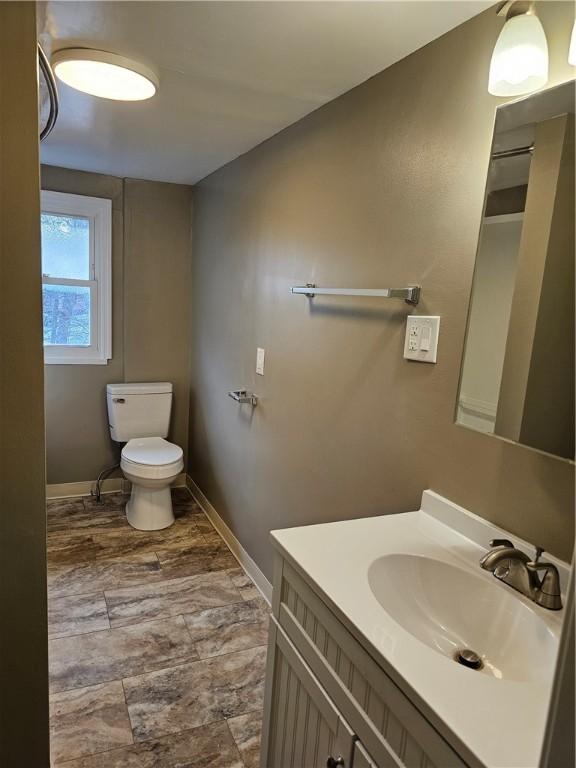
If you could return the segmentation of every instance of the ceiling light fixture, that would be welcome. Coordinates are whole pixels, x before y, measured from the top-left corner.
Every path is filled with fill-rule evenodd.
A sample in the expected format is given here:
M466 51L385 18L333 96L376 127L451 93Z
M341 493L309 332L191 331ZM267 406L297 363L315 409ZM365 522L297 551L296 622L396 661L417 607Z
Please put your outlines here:
M71 87L97 97L123 101L138 101L152 98L158 87L158 77L151 69L135 61L113 53L91 49L71 48L55 52L52 57L52 66L58 78Z
M507 2L498 10L498 15L506 15L506 21L496 43L492 56L490 68L488 90L492 95L505 97L527 94L544 86L548 79L548 46L543 27L534 10L533 3L519 2Z
M572 32L569 50L568 59L569 64L576 67L576 22L575 20Z

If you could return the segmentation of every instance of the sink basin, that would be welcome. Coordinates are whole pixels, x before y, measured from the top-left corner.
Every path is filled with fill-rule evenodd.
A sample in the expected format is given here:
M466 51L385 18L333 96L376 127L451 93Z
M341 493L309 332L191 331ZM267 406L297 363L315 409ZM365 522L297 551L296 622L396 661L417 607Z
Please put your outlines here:
M527 543L430 491L424 491L421 510L298 527L271 533L277 550L307 581L373 659L392 679L458 753L465 744L465 764L495 768L514 768L539 765L553 682L558 643L567 612L542 609L480 567L479 560L492 539L508 538L528 553ZM360 697L365 690L350 668L361 663L342 655L338 668ZM479 669L468 668L453 660L456 651L468 648L477 653L484 665ZM550 557L561 575L563 587L569 582L569 565ZM327 644L331 629L318 625L314 642ZM292 609L312 632L312 608L302 617L299 604ZM323 650L336 665L335 647L331 642ZM370 713L382 712L371 698L364 703ZM371 666L360 665L360 675L370 675ZM337 568L333 558L320 553L339 553ZM450 761L440 758L433 761L444 767Z
M430 648L451 659L456 659L461 649L470 649L480 657L481 668L476 670L461 666L464 674L483 674L506 680L529 681L549 680L552 674L557 648L557 638L538 614L506 586L443 561L423 556L404 554L390 554L374 560L368 568L369 585L373 594L384 609L401 627Z

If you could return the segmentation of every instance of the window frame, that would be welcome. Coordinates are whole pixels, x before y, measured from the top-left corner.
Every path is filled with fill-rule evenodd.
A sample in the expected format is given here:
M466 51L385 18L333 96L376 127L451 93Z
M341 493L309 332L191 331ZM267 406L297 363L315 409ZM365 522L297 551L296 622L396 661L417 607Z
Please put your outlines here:
M88 280L55 277L42 274L42 285L72 285L90 288L90 346L70 345L44 345L44 364L75 364L106 365L112 356L112 342L111 239L112 211L110 199L100 198L45 190L41 190L41 213L85 218L89 220L90 239L89 243L90 263Z

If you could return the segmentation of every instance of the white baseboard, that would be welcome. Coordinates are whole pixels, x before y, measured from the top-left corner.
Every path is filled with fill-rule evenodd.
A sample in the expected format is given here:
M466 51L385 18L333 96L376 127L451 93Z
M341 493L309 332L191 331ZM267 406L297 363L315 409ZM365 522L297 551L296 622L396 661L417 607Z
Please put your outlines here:
M272 586L251 556L247 552L193 479L188 474L186 483L193 496L225 542L241 566L251 578L268 603L271 604L272 598Z
M90 496L96 480L69 483L51 484L46 485L46 495L47 499L54 499L81 496ZM105 494L123 491L129 492L131 486L129 482L122 477L106 478L101 484L101 492ZM171 487L182 487L186 486L186 473L181 473L173 483Z

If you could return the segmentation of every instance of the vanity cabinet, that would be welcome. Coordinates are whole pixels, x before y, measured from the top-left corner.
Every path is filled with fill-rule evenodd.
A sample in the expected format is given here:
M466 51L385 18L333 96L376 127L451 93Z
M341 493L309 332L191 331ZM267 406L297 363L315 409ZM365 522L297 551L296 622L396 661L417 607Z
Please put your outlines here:
M466 764L345 626L295 567L278 555L275 568L273 610L270 631L266 687L265 716L260 768L426 768L468 768Z
M272 671L271 710L267 756L263 764L268 768L325 768L330 757L334 762L335 768L339 757L347 767L351 765L354 742L354 734L328 697L283 631L271 618L269 647Z
M354 768L378 768L377 764L373 760L359 740L356 740L354 744L353 759L353 764Z

